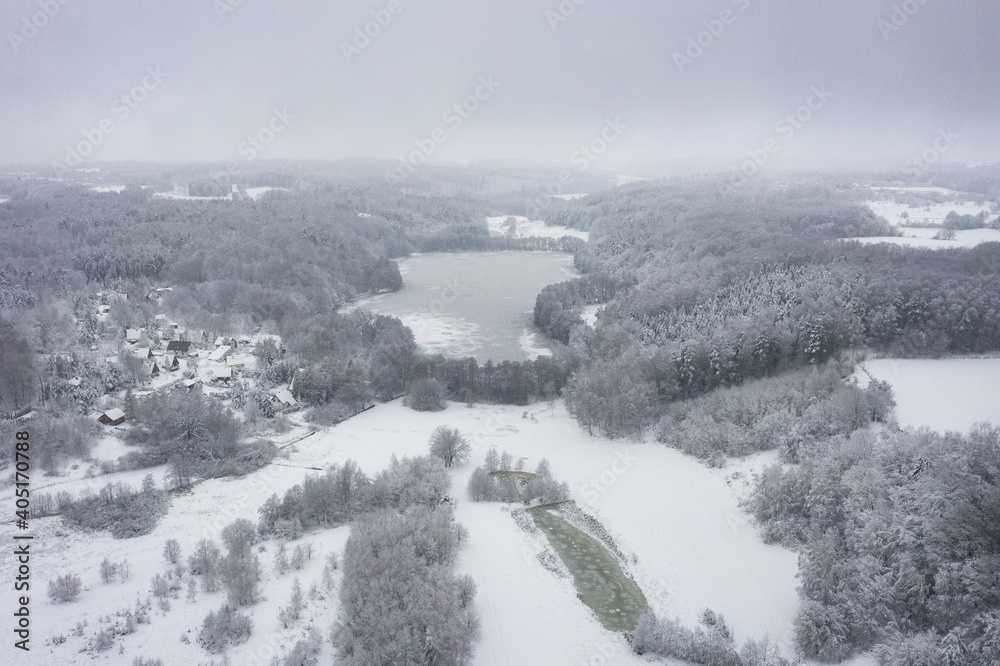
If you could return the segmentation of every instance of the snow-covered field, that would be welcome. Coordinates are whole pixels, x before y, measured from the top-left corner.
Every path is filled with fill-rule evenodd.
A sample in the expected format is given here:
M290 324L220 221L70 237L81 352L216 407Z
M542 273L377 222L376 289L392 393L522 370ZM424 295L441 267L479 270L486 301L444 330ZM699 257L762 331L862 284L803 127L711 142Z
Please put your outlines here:
M967 202L950 202L933 204L921 206L914 206L889 200L867 201L867 206L877 215L884 217L892 226L904 226L909 223L942 224L949 213L953 211L960 215L977 215L984 210L993 218L991 206Z
M934 194L948 196L953 196L959 194L959 192L947 188L931 186L914 186L904 187L882 186L874 186L869 189L876 191L911 192L917 193Z
M641 177L626 175L620 175L615 178L615 182L616 186L622 186L639 182L645 182L653 180L646 177Z
M589 237L589 232L556 225L547 225L542 221L535 221L521 216L500 216L496 217L488 217L487 220L490 236L498 237L506 235L505 221L510 217L515 217L517 225L515 234L517 238L531 238L535 237L546 238L557 238L568 236L580 238L586 241Z
M94 186L90 188L92 191L100 193L121 193L126 189L126 185L113 185L109 186Z
M586 324L592 327L596 325L596 323L599 311L605 306L603 305L588 305L583 308L581 317Z
M900 228L906 236L898 237L871 237L852 239L865 244L873 244L884 243L903 246L930 249L971 248L986 242L1000 242L1000 231L993 229L982 229L960 230L955 231L955 240L940 240L932 238L940 231L938 229L928 228Z
M530 407L466 407L453 403L442 413L416 413L396 402L379 406L336 427L318 433L288 447L276 463L243 479L204 481L189 494L174 496L170 513L151 535L121 542L103 534L81 534L62 526L58 517L34 520L33 571L40 589L59 572L76 571L86 587L78 602L54 607L39 593L33 601L34 637L39 663L91 663L92 655L78 652L86 639L70 635L78 621L87 620L86 636L102 625L100 619L146 595L152 575L166 570L161 551L167 537L179 539L185 558L199 538L218 537L219 529L237 517L256 519L256 509L273 492L280 493L300 481L309 470L353 458L369 475L385 468L393 455L423 455L433 427L446 423L460 429L474 445L473 460L453 471L453 495L458 499L456 517L470 532L458 569L476 578L483 631L475 663L485 666L519 664L642 663L619 636L605 630L591 611L578 600L571 579L559 578L542 567L534 556L545 544L517 529L503 505L467 502L464 486L492 444L526 458L529 470L544 456L550 461L556 477L567 482L580 507L600 519L627 556L626 566L659 614L677 616L692 627L701 608L710 607L724 614L738 641L770 633L791 653L797 561L795 553L763 544L737 505L743 486L734 483L771 459L760 455L737 470L711 470L673 450L651 443L633 444L593 438L581 431L560 403ZM119 640L124 649L101 653L101 663L129 664L136 655L164 658L165 663L195 663L208 660L193 641L204 615L222 604L224 593L199 594L193 603L182 594L165 614L154 606L152 623ZM280 577L271 568L276 544L268 541L260 555L265 570L264 601L252 609L256 629L251 642L229 651L234 664L269 662L271 653L289 650L311 622L326 635L338 612L336 592L308 601L304 620L288 631L278 627L277 609L288 603L291 574ZM349 530L343 528L306 535L301 542L313 542L316 552L300 575L305 592L320 578L326 553L342 551ZM133 574L125 583L100 584L99 563L105 557L129 560ZM68 637L61 647L42 646L57 633ZM11 558L6 558L0 575L10 576ZM304 428L285 434L284 442L303 432ZM325 646L323 661L328 664L332 648Z
M191 196L181 189L171 192L160 192L153 195L155 197L183 200L207 201L218 200L230 200L232 195L218 196ZM282 190L286 192L287 188L283 188L266 186L258 187L243 188L241 191L245 192L251 200L256 200L264 193L274 190Z
M883 359L866 362L865 367L871 375L892 385L897 403L897 418L902 427L927 427L939 431L966 431L976 422L987 421L1000 426L1000 358L967 359L917 360Z
M265 186L263 187L257 187L247 188L244 190L251 199L256 201L263 193L275 190L287 191L287 188L282 188Z
M573 194L567 194L553 195L553 199L554 198L565 200L574 200L583 198L589 195L588 193L575 193Z
M153 197L180 200L208 201L215 200L229 200L231 195L219 196L193 196L181 191L174 191L172 192L158 192L152 195Z

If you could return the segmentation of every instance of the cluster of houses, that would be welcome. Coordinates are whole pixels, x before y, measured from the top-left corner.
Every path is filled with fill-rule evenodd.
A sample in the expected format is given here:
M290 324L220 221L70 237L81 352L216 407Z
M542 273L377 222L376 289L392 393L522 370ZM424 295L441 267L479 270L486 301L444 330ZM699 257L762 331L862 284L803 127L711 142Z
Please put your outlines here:
M193 358L204 359L209 362L212 383L222 386L228 386L253 360L249 355L253 342L250 336L227 337L219 336L212 345L197 346L193 342L179 340L169 341L164 351L137 345L142 339L143 331L129 328L126 332L126 340L131 346L125 351L143 362L143 376L153 379L159 378L162 374L180 371L182 360ZM276 412L287 412L297 410L299 405L290 390L284 387L271 390L271 402ZM111 409L97 416L100 423L116 427L125 421L125 414L119 409ZM191 391L202 382L197 379L185 379L173 384L177 388Z

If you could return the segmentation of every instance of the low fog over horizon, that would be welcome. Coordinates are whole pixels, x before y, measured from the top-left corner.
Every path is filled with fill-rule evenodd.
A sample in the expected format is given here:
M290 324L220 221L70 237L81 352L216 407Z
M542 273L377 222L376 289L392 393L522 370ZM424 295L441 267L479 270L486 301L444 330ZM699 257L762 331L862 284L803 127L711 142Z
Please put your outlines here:
M72 163L75 152L85 161L185 162L260 159L334 160L363 157L453 162L512 160L615 169L642 162L696 158L721 170L758 154L767 168L900 170L914 154L937 152L939 162L979 164L1000 161L1000 91L995 84L1000 18L996 5L925 0L818 3L719 0L676 3L585 0L510 0L503 3L368 1L333 5L309 0L270 4L240 0L180 1L166 5L113 1L15 0L0 9L4 40L0 62L0 163ZM580 149L589 145L599 150L590 157Z

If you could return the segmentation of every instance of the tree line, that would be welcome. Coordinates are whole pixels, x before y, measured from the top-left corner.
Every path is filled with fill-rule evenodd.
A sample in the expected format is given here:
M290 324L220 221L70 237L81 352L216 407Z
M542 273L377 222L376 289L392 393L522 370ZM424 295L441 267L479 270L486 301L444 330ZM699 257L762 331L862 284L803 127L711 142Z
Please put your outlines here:
M935 252L887 245L870 246L840 240L892 233L886 222L831 188L804 186L719 195L711 181L651 186L589 197L574 204L590 214L591 241L576 257L577 267L591 276L634 286L622 290L606 305L596 331L582 327L564 303L579 302L570 289L550 288L539 300L536 313L543 324L569 341L581 366L570 384L569 403L586 427L615 436L640 433L660 416L666 405L729 386L838 358L857 348L869 348L903 357L937 357L947 353L981 353L1000 349L1000 243L985 243L973 249Z

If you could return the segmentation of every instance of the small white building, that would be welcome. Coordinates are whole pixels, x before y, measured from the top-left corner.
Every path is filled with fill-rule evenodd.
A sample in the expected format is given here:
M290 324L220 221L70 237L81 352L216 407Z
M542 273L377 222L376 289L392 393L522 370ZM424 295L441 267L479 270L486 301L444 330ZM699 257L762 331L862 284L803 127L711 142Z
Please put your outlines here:
M142 338L142 333L140 329L126 329L126 341L130 344L136 344Z

